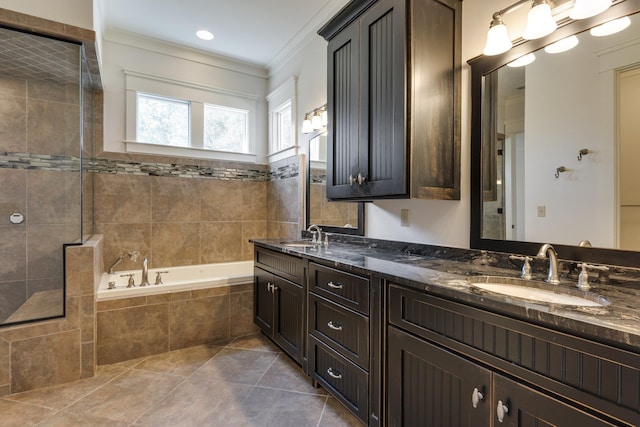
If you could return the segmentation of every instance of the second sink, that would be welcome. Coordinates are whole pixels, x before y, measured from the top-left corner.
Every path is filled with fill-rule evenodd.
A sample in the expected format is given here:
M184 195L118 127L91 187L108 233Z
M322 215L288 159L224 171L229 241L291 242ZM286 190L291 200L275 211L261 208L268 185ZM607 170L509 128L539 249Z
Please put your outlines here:
M590 292L586 292L575 289L560 287L542 282L507 277L493 276L480 276L469 279L470 284L474 287L482 290L517 298L544 303L572 306L599 307L611 304L607 299L597 294Z

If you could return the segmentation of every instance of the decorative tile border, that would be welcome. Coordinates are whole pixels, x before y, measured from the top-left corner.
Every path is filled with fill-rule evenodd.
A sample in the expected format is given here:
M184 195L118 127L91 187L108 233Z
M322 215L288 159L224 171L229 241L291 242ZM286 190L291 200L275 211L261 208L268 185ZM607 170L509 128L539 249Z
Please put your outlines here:
M286 179L298 177L300 172L297 161L290 164L272 169L268 171L250 167L244 168L233 168L178 164L128 161L108 159L84 159L83 166L84 170L88 172L126 175L213 179L222 180L255 181L260 182ZM0 152L0 168L15 169L63 171L70 172L79 172L81 165L80 158L68 156L45 155L28 153Z

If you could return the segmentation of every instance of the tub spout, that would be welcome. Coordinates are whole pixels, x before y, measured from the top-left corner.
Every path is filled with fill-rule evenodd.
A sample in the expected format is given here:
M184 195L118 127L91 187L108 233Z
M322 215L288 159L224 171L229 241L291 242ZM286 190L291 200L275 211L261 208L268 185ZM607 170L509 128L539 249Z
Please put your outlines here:
M130 261L136 261L137 257L141 254L137 251L128 251L124 253L121 256L115 260L108 270L108 274L113 274L115 273L114 268L126 257L128 257Z
M150 284L148 280L148 259L144 257L142 264L142 274L141 283L139 286L143 287L145 286L149 286Z

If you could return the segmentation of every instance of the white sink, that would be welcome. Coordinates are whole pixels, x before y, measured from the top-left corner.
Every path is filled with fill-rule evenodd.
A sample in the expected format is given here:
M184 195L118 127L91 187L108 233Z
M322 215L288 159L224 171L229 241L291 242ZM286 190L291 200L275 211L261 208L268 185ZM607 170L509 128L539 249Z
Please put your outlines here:
M505 295L515 298L524 299L543 303L573 306L594 307L608 306L609 302L605 298L597 294L590 292L586 292L550 285L546 283L528 280L504 277L483 276L469 279L472 286L482 290Z

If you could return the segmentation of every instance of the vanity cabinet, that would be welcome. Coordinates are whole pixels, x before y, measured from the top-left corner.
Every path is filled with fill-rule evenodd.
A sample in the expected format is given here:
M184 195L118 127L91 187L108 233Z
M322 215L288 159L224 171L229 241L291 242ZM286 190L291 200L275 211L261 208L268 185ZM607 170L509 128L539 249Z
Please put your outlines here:
M328 133L327 198L332 199L349 199L353 200L406 197L448 199L460 199L460 92L461 0L394 0L360 1L354 0L318 32L328 40Z
M254 283L254 321L264 333L268 336L298 363L303 364L305 343L304 326L306 293L304 283L304 262L301 258L264 249L259 247L255 252Z
M309 317L308 322L309 344L309 373L314 381L320 384L359 418L369 424L371 367L370 356L370 282L369 278L345 272L310 261L309 266Z
M531 426L535 425L586 426L640 425L639 401L640 379L640 365L637 354L545 328L391 284L388 289L387 421L389 426L436 425L482 426Z

